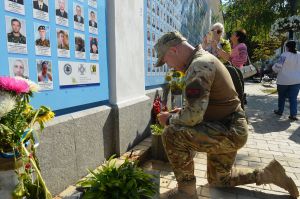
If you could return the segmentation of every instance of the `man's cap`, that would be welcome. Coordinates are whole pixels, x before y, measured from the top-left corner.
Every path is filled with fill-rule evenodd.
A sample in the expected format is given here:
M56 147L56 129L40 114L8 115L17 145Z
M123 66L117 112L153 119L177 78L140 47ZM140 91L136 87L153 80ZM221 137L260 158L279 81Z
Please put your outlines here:
M158 57L158 59L155 65L155 67L159 67L163 65L164 64L163 59L165 55L169 48L177 45L183 42L188 40L184 37L183 37L181 33L177 31L173 31L175 32L169 32L160 37L154 47L157 53Z
M40 25L38 28L38 32L40 30L45 30L46 29L44 25Z

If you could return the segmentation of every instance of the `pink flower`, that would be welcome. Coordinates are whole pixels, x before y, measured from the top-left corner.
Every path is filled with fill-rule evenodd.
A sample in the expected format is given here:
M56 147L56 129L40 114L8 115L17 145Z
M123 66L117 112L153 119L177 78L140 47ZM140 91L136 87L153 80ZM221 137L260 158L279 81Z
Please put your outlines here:
M28 83L22 80L11 77L0 77L0 89L4 90L5 91L9 91L14 92L18 94L24 93L28 93L30 91L30 87L29 87Z

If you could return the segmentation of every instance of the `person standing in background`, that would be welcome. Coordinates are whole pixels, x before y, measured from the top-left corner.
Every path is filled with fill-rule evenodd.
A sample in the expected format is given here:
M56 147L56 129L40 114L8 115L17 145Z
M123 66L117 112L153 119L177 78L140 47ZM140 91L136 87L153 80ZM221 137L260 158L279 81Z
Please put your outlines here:
M227 52L217 46L217 44L212 45L212 48L216 50L217 56L224 60L229 61L230 61L232 65L240 69L246 64L248 57L247 47L245 43L244 43L246 39L246 32L244 29L240 29L240 30L235 31L231 36L230 40L232 45L232 50L231 52Z
M290 106L290 114L289 119L293 121L298 120L297 115L297 97L299 92L300 86L300 53L296 49L296 41L288 41L285 46L287 51L282 54L278 62L274 64L272 68L274 72L278 73L277 78L278 103L278 109L273 111L274 113L281 116L283 114L285 103L285 99L288 95Z
M202 46L204 50L208 51L220 59L221 62L225 64L228 61L218 56L217 51L217 47L223 50L228 53L231 53L231 46L229 41L223 38L223 36L225 32L223 24L219 23L215 23L211 28L211 32L206 35L203 40Z

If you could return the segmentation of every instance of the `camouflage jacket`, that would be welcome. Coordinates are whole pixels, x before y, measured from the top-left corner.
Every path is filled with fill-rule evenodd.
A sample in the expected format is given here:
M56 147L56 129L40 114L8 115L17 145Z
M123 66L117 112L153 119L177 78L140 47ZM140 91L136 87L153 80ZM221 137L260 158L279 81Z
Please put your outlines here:
M8 39L8 43L9 42L15 43L26 44L26 37L21 34L20 35L19 37L14 36L13 33L8 33L7 35Z
M224 118L237 110L241 110L238 95L235 90L231 77L225 66L214 56L201 48L203 47L197 47L193 56L192 57L185 76L185 106L179 113L172 115L169 121L170 125L174 124L176 125L193 126L203 121L220 121Z
M50 41L48 39L42 40L43 39L39 39L35 41L35 45L37 46L50 47Z

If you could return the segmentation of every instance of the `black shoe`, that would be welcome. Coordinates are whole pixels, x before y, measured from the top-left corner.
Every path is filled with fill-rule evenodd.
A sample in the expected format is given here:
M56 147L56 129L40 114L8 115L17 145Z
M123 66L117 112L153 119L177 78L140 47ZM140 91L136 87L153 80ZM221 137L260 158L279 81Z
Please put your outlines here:
M274 110L274 113L277 115L282 116L282 113L277 110Z
M289 116L289 119L293 121L297 121L299 119L295 116Z

